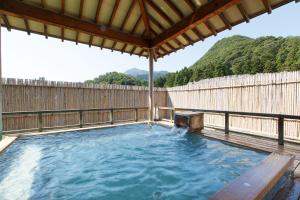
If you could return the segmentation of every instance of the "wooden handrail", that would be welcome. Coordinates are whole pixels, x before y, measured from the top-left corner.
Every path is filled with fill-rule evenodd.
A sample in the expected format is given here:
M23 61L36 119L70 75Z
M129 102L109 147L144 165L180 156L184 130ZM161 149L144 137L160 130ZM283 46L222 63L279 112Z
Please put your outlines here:
M2 115L5 116L26 115L37 115L38 117L38 125L37 129L40 133L41 132L46 128L43 126L43 115L46 114L68 113L78 113L79 115L79 124L78 124L81 129L84 125L86 125L84 122L84 117L83 113L86 112L98 112L96 111L109 112L110 114L110 119L109 123L113 124L115 122L114 117L114 112L119 111L131 111L131 110L135 112L135 117L134 121L138 121L138 110L146 110L149 108L147 107L121 107L117 108L101 108L81 109L75 109L55 110L48 110L32 111L28 111L8 112L3 112ZM52 128L57 128L55 127L49 127ZM49 128L48 126L47 129Z
M229 116L249 116L260 117L273 118L278 120L277 128L278 134L278 144L280 145L284 145L284 119L291 119L300 120L300 116L294 115L279 114L265 113L246 112L232 111L217 110L199 109L184 108L164 107L157 107L158 110L170 110L171 112L178 111L191 111L207 113L213 113L224 114L225 120L224 125L225 123L225 134L229 134Z

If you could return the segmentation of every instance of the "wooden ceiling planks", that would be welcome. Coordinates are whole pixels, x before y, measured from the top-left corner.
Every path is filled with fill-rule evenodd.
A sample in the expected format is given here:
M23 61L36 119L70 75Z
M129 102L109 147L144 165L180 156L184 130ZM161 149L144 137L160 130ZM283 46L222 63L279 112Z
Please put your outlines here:
M15 29L26 31L28 34L33 33L43 34L47 39L48 36L76 42L76 44L81 43L87 44L91 47L93 45L141 56L148 56L148 48L154 48L158 57L162 57L201 40L202 41L206 38L219 32L227 29L231 30L233 26L243 22L249 22L251 18L255 17L266 12L270 14L274 9L285 4L292 2L294 0L279 0L275 2L270 0L219 0L201 1L202 4L197 4L192 0L183 0L181 6L172 0L162 0L158 1L148 0L132 0L125 6L120 3L122 0L109 1L103 0L98 0L89 6L85 4L84 0L79 0L79 11L73 9L72 14L65 12L69 9L70 4L65 4L66 0L60 0L58 6L48 0L40 0L40 6L35 2L27 0L20 1L16 0L0 0L0 16L2 19L2 23L8 30ZM57 35L49 34L47 26L50 25L60 28L61 33ZM43 29L38 32L34 29L31 29L31 25L34 21L43 23ZM110 14L107 24L100 22L104 14L101 10L104 4L106 13ZM20 18L24 20L24 27L17 27L13 21L14 17ZM75 31L74 40L65 33L65 29ZM233 20L231 11L233 7L239 14ZM91 10L90 15L83 17L83 9L85 13ZM117 18L118 12L123 13L121 18ZM85 39L79 37L80 32L84 34ZM257 1L261 1L258 7ZM95 6L92 11L91 5ZM255 6L250 4L256 2ZM253 10L254 7L259 10ZM109 44L105 42L108 40Z

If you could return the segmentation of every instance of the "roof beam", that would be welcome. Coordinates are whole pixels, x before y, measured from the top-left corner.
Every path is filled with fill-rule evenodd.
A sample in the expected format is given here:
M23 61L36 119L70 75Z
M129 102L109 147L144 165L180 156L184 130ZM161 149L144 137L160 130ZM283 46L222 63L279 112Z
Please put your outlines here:
M149 42L141 38L122 32L112 29L109 27L101 26L101 28L96 23L84 21L77 18L72 17L60 14L52 11L26 4L16 0L0 0L0 14L8 14L16 17L25 18L52 25L66 28L92 35L101 37L106 38L117 41L124 42L144 47L149 47Z
M175 5L174 4L171 0L164 0L164 1L174 12L178 17L182 19L183 17L184 19L184 15L179 8L175 7L177 6Z
M185 2L191 9L192 10L194 11L196 8L194 4L192 4L194 3L189 0L184 0Z
M8 19L6 15L1 15L2 18L8 31L11 31L11 27L9 23Z
M121 25L120 30L122 31L128 22L129 19L135 6L135 2L137 1L133 0L130 5L127 12L126 11L126 15ZM124 44L122 50L121 49L122 54L124 52L123 48L125 47L126 49L126 44ZM117 42L114 42L113 46L115 46Z
M123 30L127 24L130 17L135 6L136 1L134 0L130 3L132 4L130 5L125 17L121 25L121 28L119 29Z
M246 22L247 23L249 23L250 19L247 13L246 12L246 11L240 2L238 5L237 3L237 7L242 16Z
M197 25L206 21L210 18L220 14L228 8L240 2L240 0L211 0L211 1L204 5L200 7L192 14L188 16L173 26L162 33L151 42L151 47L157 47L164 43L177 37L177 36L182 34L192 28L196 27ZM149 2L149 0L146 1Z
M138 26L138 25L141 21L142 20L142 16L140 15L135 24L133 28L130 33L133 34L136 30ZM123 53L127 47L128 45L128 43L125 43L121 51Z
M117 10L119 6L120 0L116 0L113 8L112 13L109 19L108 25L106 26L110 27L112 24L114 20ZM112 52L116 44L116 42L114 40L111 50ZM103 46L105 42L105 38L103 38L102 44Z
M98 20L100 12L102 5L103 0L98 0L97 9L96 7L96 12L95 16L94 21L97 25L98 21ZM89 47L91 47L93 42L93 37L95 36L91 35L90 34Z
M207 21L203 23L210 32L215 36L217 35L217 33L214 27L212 27L211 23L208 21Z
M262 0L262 1L264 5L266 10L267 10L268 14L271 14L272 12L272 8L270 2L267 0Z
M83 18L82 17L83 8L84 4L84 0L80 0L79 15L79 19ZM78 43L79 35L79 31L77 31L76 34L76 46Z
M231 30L232 29L232 25L231 24L224 14L225 13L221 13L219 16L220 18L228 29Z
M30 35L30 29L29 24L27 19L24 19L24 21L26 29L28 35Z
M194 34L197 35L198 38L200 38L200 40L204 41L204 37L196 27L192 29L191 29Z
M146 37L149 38L151 37L150 23L149 20L146 10L144 1L142 0L137 0L139 4L140 10L142 17L145 28L146 33Z
M154 3L153 0L145 0L145 2L155 10L163 19L171 25L174 23L172 19L162 10L161 9L161 8Z
M61 14L64 14L65 12L65 0L61 0ZM62 43L64 40L64 29L65 28L61 27L61 33Z

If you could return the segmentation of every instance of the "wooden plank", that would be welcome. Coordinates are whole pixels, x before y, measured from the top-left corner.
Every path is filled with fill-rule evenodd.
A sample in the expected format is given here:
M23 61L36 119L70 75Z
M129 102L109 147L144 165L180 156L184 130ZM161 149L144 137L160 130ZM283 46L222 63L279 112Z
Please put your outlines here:
M144 1L142 0L137 0L140 8L141 15L143 20L146 33L147 38L150 38L151 36L150 27L149 18L146 10Z
M241 1L239 0L213 0L200 7L199 9L189 16L177 23L173 26L162 33L156 38L151 42L151 47L155 47L159 46L164 43L175 38L180 35L192 28L196 27L197 25L206 21L210 18L217 15L221 14L223 11L232 6L235 5Z
M17 1L13 0L4 0L0 2L0 13L14 16L22 18L26 18L37 21L39 22L70 29L92 35L110 39L117 41L124 42L144 47L149 47L149 42L141 38L126 33L111 29L110 27L102 26L106 27L105 30L99 28L99 24L94 23L81 20L80 19L64 15L37 7Z
M240 176L226 186L220 191L218 192L209 199L214 200L254 200L263 199L266 195L276 184L280 179L289 169L292 166L294 159L292 156L277 154L278 153L273 153L260 163L249 170L245 173Z

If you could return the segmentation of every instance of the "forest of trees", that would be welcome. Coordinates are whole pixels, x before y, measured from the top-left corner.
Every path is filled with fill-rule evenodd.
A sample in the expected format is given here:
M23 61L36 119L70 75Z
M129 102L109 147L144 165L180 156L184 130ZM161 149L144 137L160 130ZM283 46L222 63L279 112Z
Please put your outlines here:
M206 54L190 67L186 67L174 73L171 73L161 76L154 81L155 87L171 87L180 85L184 85L192 81L198 81L202 79L232 75L264 73L284 71L291 71L300 70L300 37L262 37L255 39L243 36L232 36L218 41ZM125 74L116 72L112 72L104 75L101 75L93 80L86 81L93 83L102 83L128 85L147 85L147 81Z
M147 81L139 79L127 74L115 72L110 72L103 75L101 75L91 80L84 81L87 83L102 84L110 84L127 85L147 86Z
M281 37L262 37L255 39L242 36L234 36L227 38L225 38L219 41L201 58L194 64L188 68L186 67L175 73L171 73L163 77L161 77L155 81L157 87L171 87L180 85L184 85L191 81L198 81L202 79L241 74L250 74L300 70L300 37L289 37L285 38Z

